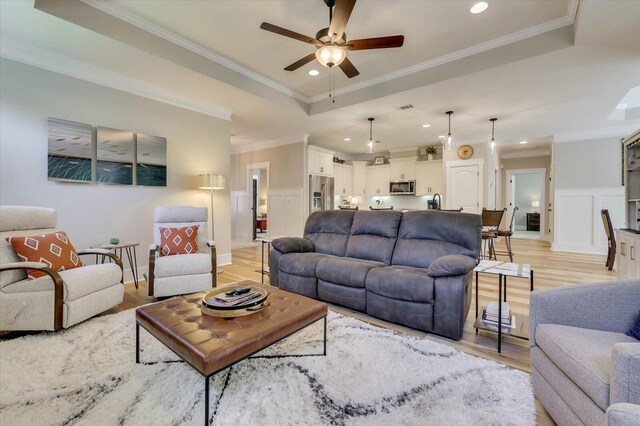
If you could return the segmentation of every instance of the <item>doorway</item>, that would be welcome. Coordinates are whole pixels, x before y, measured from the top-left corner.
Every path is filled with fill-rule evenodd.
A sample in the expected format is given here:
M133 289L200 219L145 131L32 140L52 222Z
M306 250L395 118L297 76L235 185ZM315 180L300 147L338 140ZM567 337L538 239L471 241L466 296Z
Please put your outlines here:
M513 222L513 238L536 239L541 239L545 225L545 221L544 206L546 205L545 182L546 169L526 169L522 170L506 170L506 176L507 180L506 203L508 211L508 218L510 221L516 206L517 208Z
M268 207L269 171L268 167L256 167L249 169L249 187L251 211L251 218L252 240L258 238L267 237L268 233Z

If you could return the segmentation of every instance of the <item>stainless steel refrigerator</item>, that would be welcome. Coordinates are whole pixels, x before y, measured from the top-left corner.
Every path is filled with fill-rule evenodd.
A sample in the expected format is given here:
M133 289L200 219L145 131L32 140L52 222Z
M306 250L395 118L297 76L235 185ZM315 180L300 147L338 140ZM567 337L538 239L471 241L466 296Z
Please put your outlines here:
M334 178L314 175L309 175L309 198L310 208L309 210L310 214L316 211L325 210L334 210Z

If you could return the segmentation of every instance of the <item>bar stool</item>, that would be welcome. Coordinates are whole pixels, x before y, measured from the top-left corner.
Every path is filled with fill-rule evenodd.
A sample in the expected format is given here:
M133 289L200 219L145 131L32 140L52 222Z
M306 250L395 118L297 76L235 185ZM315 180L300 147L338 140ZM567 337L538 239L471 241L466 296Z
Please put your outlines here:
M497 260L494 245L494 241L498 235L498 229L503 216L507 208L500 210L488 210L483 207L482 214L482 225L483 229L482 233L483 249L483 253L482 258L492 260ZM487 249L488 251L488 257L487 254Z

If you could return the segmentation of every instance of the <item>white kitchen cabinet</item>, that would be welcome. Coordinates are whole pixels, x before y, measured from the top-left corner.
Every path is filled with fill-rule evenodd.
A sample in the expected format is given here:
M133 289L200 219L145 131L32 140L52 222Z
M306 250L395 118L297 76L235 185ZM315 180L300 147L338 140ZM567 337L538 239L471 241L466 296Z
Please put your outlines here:
M436 193L443 194L444 190L444 178L443 165L442 161L425 161L425 162L416 162L416 195L433 195Z
M403 158L399 159L390 159L390 180L407 181L416 179L416 162L414 158Z
M379 166L368 166L366 169L366 196L384 196L389 195L390 173L390 165L381 165Z
M617 249L615 266L618 279L636 279L640 278L640 234L636 234L626 231L616 230Z
M334 153L311 146L308 146L308 173L312 174L329 176L333 176L333 157Z
M363 161L353 161L352 163L353 171L353 196L366 196L366 186L367 185L366 176L367 162Z
M334 192L336 196L349 196L353 195L353 166L335 163L333 164L334 180Z

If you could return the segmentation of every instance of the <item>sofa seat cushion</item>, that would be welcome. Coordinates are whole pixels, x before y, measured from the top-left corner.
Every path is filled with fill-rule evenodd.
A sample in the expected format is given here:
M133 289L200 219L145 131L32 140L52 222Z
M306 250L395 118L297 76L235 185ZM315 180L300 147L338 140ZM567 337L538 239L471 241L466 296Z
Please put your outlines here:
M337 284L353 287L365 288L365 280L370 270L376 267L381 267L386 266L384 263L347 257L343 258L335 258L321 259L318 263L316 269L316 275L318 279Z
M390 298L395 299L414 302L429 303L434 303L434 278L430 277L425 269L403 266L388 266L390 267L376 268L371 270L367 276L366 283L366 289L370 292Z
M315 278L316 276L316 267L319 261L323 259L335 258L335 257L327 254L319 253L288 253L283 255L279 258L278 265L279 271L294 275Z
M182 254L167 256L157 257L155 261L154 277L159 278L173 276L191 275L198 274L210 273L212 268L211 261L211 255L208 253L195 253L193 254Z
M610 379L613 345L622 342L638 342L633 338L620 333L595 330L552 324L540 324L536 327L535 334L536 343L545 354L579 387L604 411L609 406L610 386Z
M93 293L107 288L120 283L122 276L121 269L114 263L104 263L106 264L89 265L58 272L63 281L63 285L64 291L63 296L65 301L75 300ZM47 276L31 280L24 280L4 287L2 291L6 293L19 293L45 291L54 291L54 286L53 281L47 274Z

